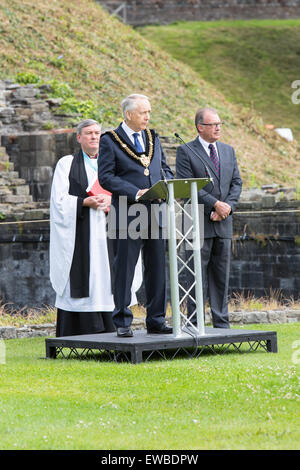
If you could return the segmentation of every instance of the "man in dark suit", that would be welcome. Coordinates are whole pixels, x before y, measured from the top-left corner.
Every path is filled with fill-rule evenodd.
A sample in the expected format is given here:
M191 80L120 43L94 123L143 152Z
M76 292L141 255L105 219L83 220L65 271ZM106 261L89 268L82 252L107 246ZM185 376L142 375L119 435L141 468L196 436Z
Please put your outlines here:
M114 275L114 295L115 309L113 313L113 320L116 327L118 336L133 336L131 325L133 317L130 307L131 287L135 268L141 249L143 254L147 317L146 324L148 333L163 334L171 333L172 329L165 324L166 302L165 257L165 241L158 224L158 236L151 237L152 229L154 224L152 206L159 205L159 201L145 202L141 208L147 210L138 237L132 237L129 231L129 227L133 220L134 204L149 188L164 177L173 179L173 175L168 165L159 139L154 131L147 128L149 122L151 109L150 103L147 96L135 94L126 98L122 103L124 120L115 131L109 131L101 137L99 153L98 174L100 184L106 189L112 193L112 207L115 211L116 217L116 229ZM126 224L122 223L125 212Z
M228 293L232 229L232 214L238 201L242 187L242 183L234 150L231 146L217 141L220 137L222 124L216 110L211 108L202 108L197 111L195 118L195 123L199 136L194 140L177 148L176 167L176 177L181 178L203 178L208 176L205 166L209 169L214 182L199 191L198 200L204 207L204 238L201 252L204 305L208 296L211 309L213 324L214 328L229 328L228 307ZM196 323L195 303L189 299L188 304L188 316L192 322ZM192 282L191 275L187 272L187 281L190 286Z

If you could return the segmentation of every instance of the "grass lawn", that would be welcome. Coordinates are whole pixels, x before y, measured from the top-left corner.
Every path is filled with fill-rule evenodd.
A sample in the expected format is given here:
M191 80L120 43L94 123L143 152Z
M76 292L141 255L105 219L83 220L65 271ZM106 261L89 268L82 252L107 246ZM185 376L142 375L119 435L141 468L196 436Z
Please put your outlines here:
M300 19L293 20L240 20L233 21L227 20L208 22L182 22L161 26L151 26L139 28L140 32L178 59L194 69L201 77L212 84L232 102L237 103L249 108L253 107L255 111L261 113L266 123L272 124L276 127L290 127L298 141L300 137L300 122L299 118L300 106L292 103L292 95L295 90L291 87L293 82L300 79Z
M124 363L111 363L58 359L45 361L45 338L6 340L6 362L0 365L0 394L1 416L0 439L2 449L79 449L115 450L120 449L194 450L211 449L299 449L300 436L299 425L299 349L300 323L274 325L250 325L254 330L277 330L279 352L275 354L262 351L241 354L234 352L217 355L205 353L197 359L178 358L171 361L153 361L136 365Z

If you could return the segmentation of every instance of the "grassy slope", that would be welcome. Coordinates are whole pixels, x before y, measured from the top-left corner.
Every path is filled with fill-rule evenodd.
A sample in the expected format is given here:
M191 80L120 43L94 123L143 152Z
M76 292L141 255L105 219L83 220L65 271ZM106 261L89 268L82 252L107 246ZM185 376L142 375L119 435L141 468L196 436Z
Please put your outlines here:
M166 26L141 28L140 32L146 37L151 39L175 57L192 67L202 77L224 93L229 100L247 107L253 106L255 110L260 112L266 121L278 127L291 127L294 134L300 141L300 105L292 104L291 95L295 90L291 88L292 82L300 79L300 19L297 20L265 20L235 21L199 22L184 22Z
M279 354L267 353L261 349L247 354L239 354L233 351L220 355L205 353L197 359L177 358L172 361L153 360L139 365L105 363L92 360L42 360L45 354L45 340L41 338L6 341L6 364L0 364L0 396L1 416L0 439L2 449L167 449L299 449L299 372L299 347L295 350L300 331L300 323L280 325L253 325L246 328L277 331Z
M254 174L257 184L274 182L294 184L300 165L296 143L289 144L265 130L261 119L229 102L225 98L214 86L199 78L199 74L162 51L128 26L123 25L110 17L92 0L88 0L83 3L78 0L73 1L45 2L41 0L2 0L0 8L0 35L1 67L0 78L12 78L19 72L34 72L45 80L55 78L69 83L75 91L77 98L90 99L97 102L102 111L104 125L117 125L121 119L120 110L120 100L127 94L133 92L143 92L151 98L152 108L152 125L163 135L173 135L173 131L178 131L186 138L194 138L193 122L195 110L200 106L207 104L218 108L221 115L227 124L224 130L223 140L235 146L242 175L246 186ZM294 170L290 176L291 166Z

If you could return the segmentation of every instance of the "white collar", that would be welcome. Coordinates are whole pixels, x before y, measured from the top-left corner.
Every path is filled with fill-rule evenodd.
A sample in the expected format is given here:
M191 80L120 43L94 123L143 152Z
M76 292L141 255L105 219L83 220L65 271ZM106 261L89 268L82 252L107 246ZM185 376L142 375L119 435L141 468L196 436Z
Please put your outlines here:
M212 144L206 141L199 135L198 134L198 138L200 142L204 148L208 155L210 155L210 152L209 145ZM216 142L218 141L216 141L212 143L214 146L216 150L217 153L217 149Z
M126 134L131 138L134 133L138 133L141 138L141 131L137 132L133 130L127 125L125 121L122 122L122 127Z

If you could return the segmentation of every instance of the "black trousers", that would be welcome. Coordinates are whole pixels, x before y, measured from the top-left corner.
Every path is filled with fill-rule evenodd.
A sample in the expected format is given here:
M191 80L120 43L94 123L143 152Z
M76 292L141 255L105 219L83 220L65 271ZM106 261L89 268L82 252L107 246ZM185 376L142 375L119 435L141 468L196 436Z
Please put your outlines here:
M133 318L132 312L129 307L131 300L131 289L136 265L141 249L143 258L144 270L144 282L146 297L146 313L147 311L146 324L147 328L154 328L158 327L164 323L166 308L166 291L165 268L165 239L134 239L128 238L115 240L114 286L114 295L115 309L113 313L113 320L116 327L127 327L131 325Z
M212 317L213 327L218 328L229 328L228 303L228 294L230 267L231 243L231 239L214 237L204 239L201 251L202 280L203 292L203 305L205 306L207 300L209 301ZM195 303L189 299L187 304L188 316L192 322L196 322ZM186 287L189 288L195 279L187 269L186 276ZM191 255L191 251L186 250L186 260ZM191 269L193 269L193 260L188 263ZM195 292L192 288L191 293L192 297L195 298Z

